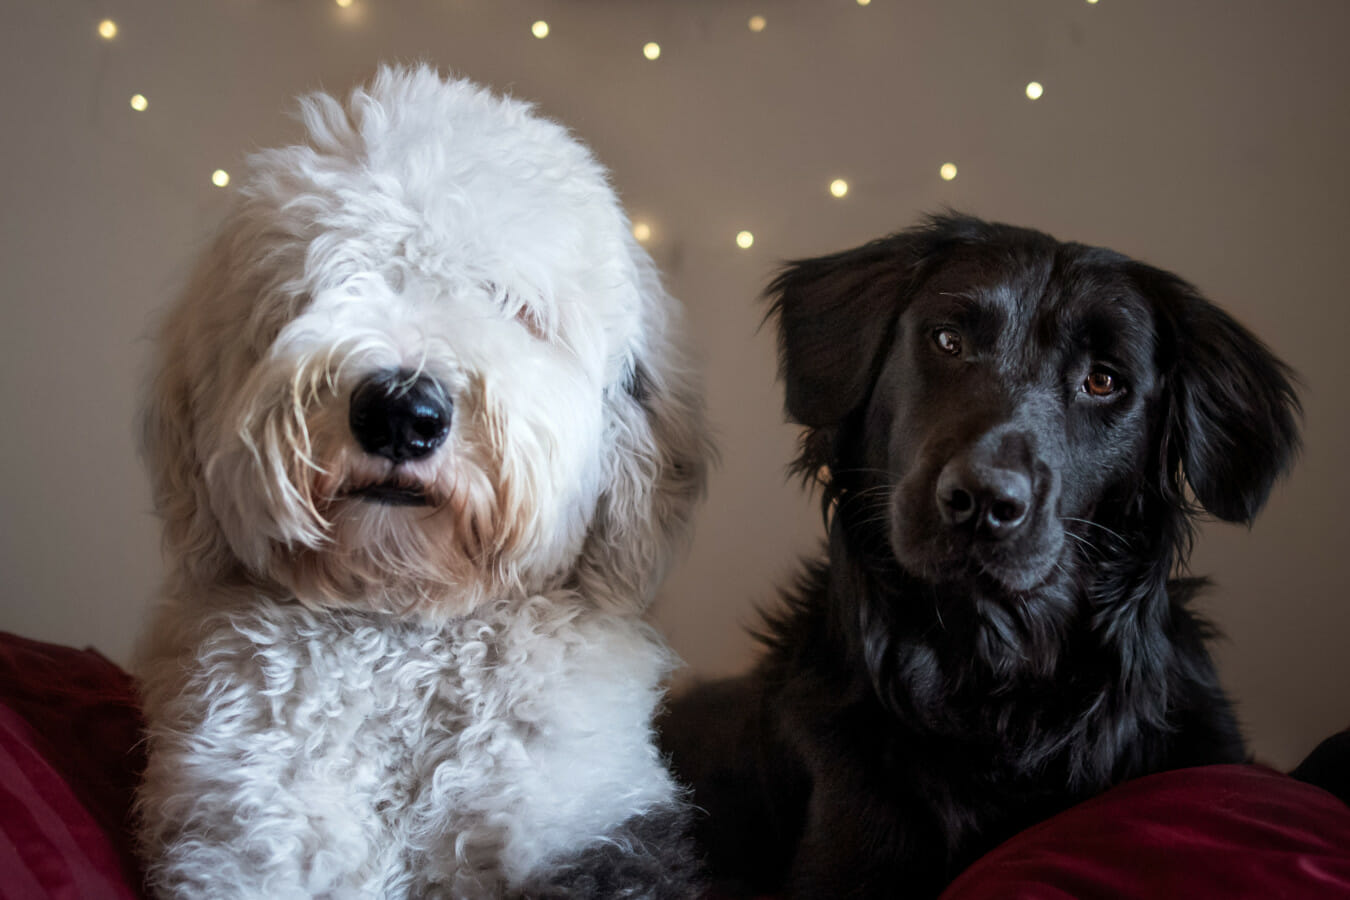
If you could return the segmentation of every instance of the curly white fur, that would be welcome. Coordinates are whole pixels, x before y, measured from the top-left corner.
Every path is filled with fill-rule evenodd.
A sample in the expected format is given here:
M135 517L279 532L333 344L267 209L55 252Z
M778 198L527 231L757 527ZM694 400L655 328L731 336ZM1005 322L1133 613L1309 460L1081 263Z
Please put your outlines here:
M162 607L140 653L151 760L137 804L152 883L164 894L187 896L494 896L519 890L604 840L622 844L622 824L678 805L678 794L651 742L651 719L671 657L640 617L686 531L710 454L699 391L680 346L675 312L595 159L560 126L534 115L529 107L427 69L384 69L344 105L323 94L302 101L310 143L257 154L236 209L163 326L145 434L170 565ZM429 455L397 462L362 450L348 419L353 390L373 372L410 372L436 382L454 404L447 440ZM418 492L425 506L384 506L359 491L386 482Z

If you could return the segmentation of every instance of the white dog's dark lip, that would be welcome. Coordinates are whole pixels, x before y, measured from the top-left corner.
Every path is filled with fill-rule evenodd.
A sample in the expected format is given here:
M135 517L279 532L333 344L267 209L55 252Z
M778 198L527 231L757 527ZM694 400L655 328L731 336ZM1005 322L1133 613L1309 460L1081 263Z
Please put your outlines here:
M425 491L415 486L386 482L357 487L346 492L345 496L391 506L428 506L432 504L431 499Z

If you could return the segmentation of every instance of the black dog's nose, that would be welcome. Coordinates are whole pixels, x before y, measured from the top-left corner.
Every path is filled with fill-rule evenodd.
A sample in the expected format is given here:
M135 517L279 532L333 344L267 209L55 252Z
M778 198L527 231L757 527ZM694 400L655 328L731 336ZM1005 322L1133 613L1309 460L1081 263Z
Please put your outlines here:
M364 451L399 463L426 457L444 442L449 433L452 410L451 400L439 383L423 375L402 369L377 372L364 379L352 393L349 416L350 429Z
M937 505L943 520L950 526L972 528L977 534L994 539L1002 539L1013 535L1027 519L1032 500L1032 480L1024 473L1016 470L972 463L967 460L954 460L945 466L937 482Z

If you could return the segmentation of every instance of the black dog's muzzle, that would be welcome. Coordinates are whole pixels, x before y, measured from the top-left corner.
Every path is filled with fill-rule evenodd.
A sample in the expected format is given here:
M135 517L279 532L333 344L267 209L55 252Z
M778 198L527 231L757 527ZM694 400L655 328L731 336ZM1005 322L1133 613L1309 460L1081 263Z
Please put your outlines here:
M987 430L970 444L954 453L942 468L936 481L934 498L940 521L948 528L985 541L1007 541L1034 525L1042 492L1038 490L1038 475L1046 468L1037 455L1033 435L1020 428L1004 425Z

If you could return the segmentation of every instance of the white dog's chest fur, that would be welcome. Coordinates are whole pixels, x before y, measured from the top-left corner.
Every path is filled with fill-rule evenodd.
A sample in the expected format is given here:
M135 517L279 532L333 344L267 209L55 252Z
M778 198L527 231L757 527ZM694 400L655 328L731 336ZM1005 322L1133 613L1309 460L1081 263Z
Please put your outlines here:
M673 788L650 741L649 723L669 661L667 653L636 619L586 610L569 594L518 599L436 628L356 613L314 613L301 607L249 600L189 626L199 638L147 668L146 690L155 752L149 776L158 800L177 810L178 834L162 834L170 883L243 896L497 896L547 859L576 851L579 834L598 838L629 817L671 800Z

